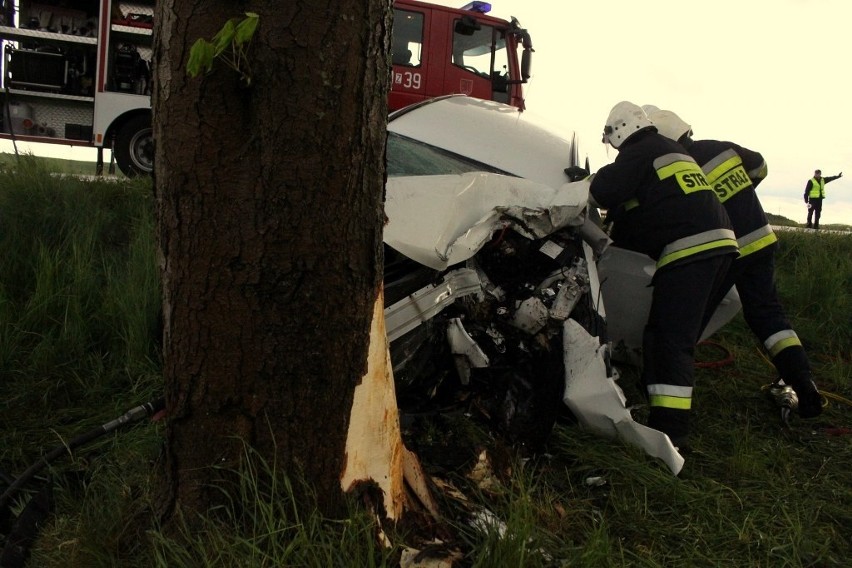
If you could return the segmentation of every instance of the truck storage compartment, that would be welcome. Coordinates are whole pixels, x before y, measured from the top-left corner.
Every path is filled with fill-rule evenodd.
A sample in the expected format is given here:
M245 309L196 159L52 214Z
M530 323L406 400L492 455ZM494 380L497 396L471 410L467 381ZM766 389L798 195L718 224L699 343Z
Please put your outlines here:
M7 78L9 87L14 88L51 90L59 90L63 89L67 81L68 64L64 54L57 50L35 50L15 49L7 46L6 50L7 60Z
M65 138L67 139L91 141L93 133L92 125L65 123Z

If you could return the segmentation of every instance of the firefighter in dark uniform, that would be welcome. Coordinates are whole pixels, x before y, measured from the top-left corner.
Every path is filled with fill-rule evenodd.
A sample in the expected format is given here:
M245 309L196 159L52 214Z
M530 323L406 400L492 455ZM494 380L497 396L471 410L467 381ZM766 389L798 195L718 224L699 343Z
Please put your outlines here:
M691 127L671 111L659 110L650 114L649 118L662 135L679 142L701 166L707 180L726 210L736 233L740 255L733 264L720 291L711 304L712 311L732 286L736 285L742 303L744 319L769 354L780 378L797 393L799 415L806 418L819 415L822 410L822 399L814 382L808 357L797 335L790 325L778 296L775 283L775 255L777 240L755 191L756 187L767 176L767 165L761 154L731 142L714 140L693 140ZM712 314L711 310L705 317L705 325Z
M820 170L815 170L814 177L807 182L804 193L804 200L808 207L807 222L806 226L815 230L819 230L819 224L823 202L825 198L825 184L842 177L842 172L835 176L831 176L823 178Z
M642 379L647 389L650 403L649 426L668 434L674 445L683 450L687 447L694 378L694 350L702 329L702 319L708 302L715 294L737 252L736 239L727 216L696 162L677 144L659 134L639 106L625 101L614 106L606 122L603 139L619 151L613 163L603 167L590 177L590 204L612 211L627 211L613 221L613 230L623 235L619 245L648 255L656 261L650 315L643 334L643 362Z

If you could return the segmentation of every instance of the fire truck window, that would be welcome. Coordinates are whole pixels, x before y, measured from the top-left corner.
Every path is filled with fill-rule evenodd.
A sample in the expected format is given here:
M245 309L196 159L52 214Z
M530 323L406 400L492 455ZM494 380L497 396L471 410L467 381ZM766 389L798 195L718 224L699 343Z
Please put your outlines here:
M509 84L508 51L506 47L505 35L505 31L499 31L500 35L497 41L495 51L494 66L491 73L492 80L493 100L509 104Z
M420 66L422 59L423 25L423 13L394 9L392 52L392 59L393 65L402 65L415 67Z
M453 41L453 64L484 77L493 78L500 74L506 74L508 67L508 59L505 40L502 33L490 26L482 25L476 30L466 26L456 26Z

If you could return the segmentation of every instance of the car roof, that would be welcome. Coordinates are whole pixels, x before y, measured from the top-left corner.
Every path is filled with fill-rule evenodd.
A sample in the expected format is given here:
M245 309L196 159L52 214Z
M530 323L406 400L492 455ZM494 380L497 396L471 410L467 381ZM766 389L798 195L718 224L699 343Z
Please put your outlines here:
M558 188L568 180L563 169L570 165L574 144L555 131L538 124L527 112L505 104L461 95L449 95L428 100L394 112L389 117L388 130L469 158L517 176Z

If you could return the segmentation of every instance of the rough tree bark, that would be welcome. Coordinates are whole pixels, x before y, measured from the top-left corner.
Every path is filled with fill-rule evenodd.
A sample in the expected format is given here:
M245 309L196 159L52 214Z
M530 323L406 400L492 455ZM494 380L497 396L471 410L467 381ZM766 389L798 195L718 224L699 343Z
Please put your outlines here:
M330 515L344 511L341 479L347 467L347 435L356 387L367 374L371 327L375 362L381 366L385 358L381 302L384 158L391 0L245 0L160 0L156 12L154 117L155 165L164 319L163 364L169 420L166 432L165 515L176 506L203 512L215 499L211 466L235 465L243 452L242 439L286 472L303 473L314 485L321 509ZM211 38L227 20L247 12L258 12L260 23L250 51L251 87L241 86L239 75L218 62L208 76L192 78L185 73L189 49L197 38ZM389 414L388 443L398 445L398 428L395 404ZM369 369L381 384L382 367ZM396 450L390 450L388 460L397 462Z

